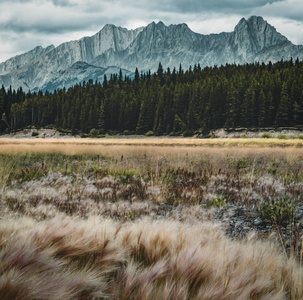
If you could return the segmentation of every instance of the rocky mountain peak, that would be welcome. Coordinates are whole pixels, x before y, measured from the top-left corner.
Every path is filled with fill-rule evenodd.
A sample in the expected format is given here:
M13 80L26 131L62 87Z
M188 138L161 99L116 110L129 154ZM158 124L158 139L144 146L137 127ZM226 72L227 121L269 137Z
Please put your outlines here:
M242 31L243 29L248 27L248 24L245 18L243 17L238 23L235 27L234 31L237 32Z
M166 25L161 21L160 20L157 24L158 27L166 27Z
M141 71L156 71L160 61L164 68L178 68L181 63L184 69L199 63L202 67L232 63L241 64L245 63L274 61L299 57L303 59L303 46L295 46L283 36L272 26L261 17L253 16L247 19L242 18L236 26L233 32L225 32L218 34L204 35L193 32L186 24L171 25L167 26L162 22L153 22L144 27L131 30L110 24L106 25L97 33L93 36L62 44L57 47L51 46L44 48L39 46L29 52L13 58L0 65L0 83L7 87L11 86L16 89L21 86L26 89L36 90L43 89L52 90L63 86L67 87L87 78L98 80L106 73L123 68L129 75L137 68Z
M251 24L254 25L258 24L259 25L268 25L267 21L264 20L263 17L259 16L251 16L247 19L247 23L251 25Z
M242 52L249 52L256 53L262 50L267 47L275 45L288 41L287 38L278 33L274 27L267 23L262 17L258 16L252 16L248 19L242 18L239 22L235 28L234 32L236 41L239 46L244 48Z
M101 31L112 30L114 30L112 29L117 27L113 24L107 24L105 25L104 26L101 30Z

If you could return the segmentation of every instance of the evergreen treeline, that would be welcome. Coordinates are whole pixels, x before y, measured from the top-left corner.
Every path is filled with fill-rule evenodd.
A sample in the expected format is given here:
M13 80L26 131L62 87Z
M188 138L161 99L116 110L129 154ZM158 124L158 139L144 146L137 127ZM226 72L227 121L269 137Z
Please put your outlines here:
M133 133L144 134L151 131L156 135L168 134L187 135L194 133L207 133L212 129L227 127L249 127L298 126L303 125L303 62L298 60L282 61L275 63L263 64L229 65L218 67L207 67L202 70L198 64L184 72L180 64L179 70L163 70L161 63L156 73L139 73L137 69L133 80L122 76L122 72L111 76L109 80L104 76L104 84L90 80L86 83L77 84L67 90L63 88L50 93L24 93L21 88L16 91L0 89L0 115L2 119L0 125L0 130L15 130L30 126L42 127L49 126L69 130L74 134L79 133L88 133L92 130L96 133Z

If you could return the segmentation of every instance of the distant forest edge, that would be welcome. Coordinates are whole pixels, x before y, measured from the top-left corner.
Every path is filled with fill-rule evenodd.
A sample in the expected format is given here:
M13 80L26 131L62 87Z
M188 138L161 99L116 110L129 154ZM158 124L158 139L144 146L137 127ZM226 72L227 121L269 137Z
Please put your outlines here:
M181 66L178 70L163 70L160 62L157 72L153 74L149 72L140 74L137 68L133 80L120 74L113 74L110 79L105 76L103 84L91 80L75 85L67 90L63 88L50 93L24 93L21 88L16 91L2 87L0 91L0 132L9 132L29 127L52 127L76 134L90 134L94 136L105 134L182 135L189 136L194 134L203 135L208 134L210 130L222 128L253 127L294 127L303 128L303 61L294 60L266 64L227 65L219 67L207 67L202 70L199 64L184 71Z

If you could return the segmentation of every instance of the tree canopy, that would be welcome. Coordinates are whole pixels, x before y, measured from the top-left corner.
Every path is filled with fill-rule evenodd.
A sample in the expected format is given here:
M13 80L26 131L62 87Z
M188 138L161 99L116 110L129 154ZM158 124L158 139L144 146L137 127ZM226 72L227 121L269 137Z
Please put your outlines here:
M168 68L165 72L160 62L157 72L139 73L137 68L133 80L128 77L122 77L122 72L112 75L108 80L105 76L103 84L91 80L77 84L67 90L65 88L56 90L52 93L46 92L26 93L20 88L16 91L10 88L6 90L3 86L0 90L0 131L21 129L29 126L42 127L49 126L69 130L74 134L79 133L88 133L94 128L99 133L131 133L144 134L151 131L156 135L170 134L175 135L199 133L208 133L211 129L246 127L303 126L303 62L297 61L281 61L274 64L259 63L242 65L230 65L201 68L199 64L184 71L180 65L179 70Z

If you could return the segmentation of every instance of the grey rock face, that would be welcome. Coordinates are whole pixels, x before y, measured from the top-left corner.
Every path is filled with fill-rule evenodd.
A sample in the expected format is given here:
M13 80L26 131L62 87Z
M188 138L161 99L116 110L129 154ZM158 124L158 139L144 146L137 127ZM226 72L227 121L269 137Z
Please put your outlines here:
M46 48L44 48L40 46L38 46L34 49L24 54L19 55L12 58L2 63L0 63L0 74L3 73L7 73L14 70L21 68L26 65L30 63L39 57L42 56L55 48L52 44Z
M253 16L247 20L243 18L236 26L233 32L207 35L197 34L190 30L186 24L165 26L162 22L152 23L145 27L134 30L130 30L112 25L107 25L100 31L96 35L65 43L55 48L51 46L45 49L38 47L27 53L13 58L0 65L0 83L7 87L11 84L14 89L21 86L25 89L37 90L42 89L54 90L65 85L67 87L88 78L102 81L104 73L108 74L109 67L115 66L118 71L122 68L129 71L124 73L134 72L135 68L144 71L156 71L160 61L164 68L178 68L181 63L184 69L199 63L201 67L219 65L230 63L242 64L256 62L274 62L282 59L303 58L303 46L296 46L260 17ZM82 64L75 64L79 62L85 62Z
M93 65L87 64L86 62L82 62L78 61L70 67L65 70L66 71L61 71L58 77L48 82L43 89L44 91L46 90L51 91L60 88L68 88L78 83L82 83L83 81L87 82L92 79L99 81L103 81L105 74L109 79L110 74L118 74L121 68L113 67L106 67L108 68L97 67ZM122 69L122 74L128 76L132 74L127 70Z

